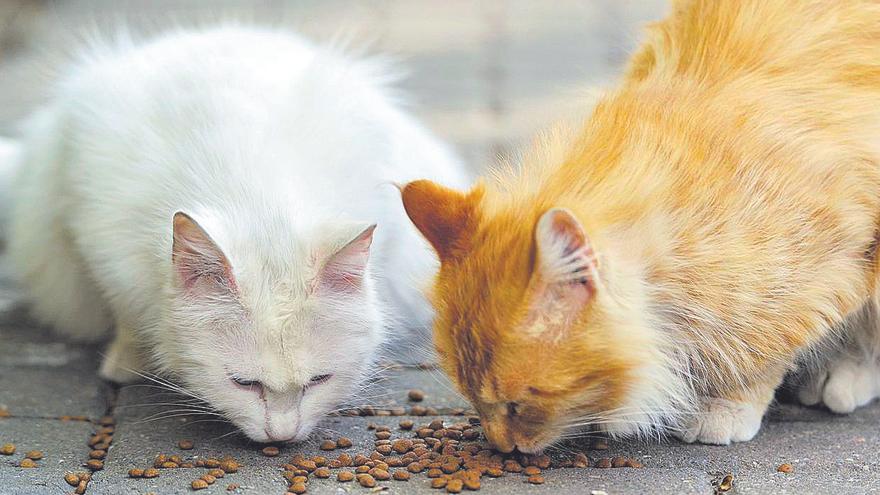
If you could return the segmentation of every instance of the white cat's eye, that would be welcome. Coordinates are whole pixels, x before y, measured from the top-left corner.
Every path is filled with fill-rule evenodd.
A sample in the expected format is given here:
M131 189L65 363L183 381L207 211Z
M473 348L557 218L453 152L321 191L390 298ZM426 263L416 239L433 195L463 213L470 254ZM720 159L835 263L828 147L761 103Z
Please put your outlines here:
M260 382L256 380L250 380L242 378L236 375L233 375L229 377L235 384L242 387L253 388L260 387L262 386Z
M334 375L330 374L323 374L321 375L317 375L312 377L309 382L308 387L318 385L326 382Z

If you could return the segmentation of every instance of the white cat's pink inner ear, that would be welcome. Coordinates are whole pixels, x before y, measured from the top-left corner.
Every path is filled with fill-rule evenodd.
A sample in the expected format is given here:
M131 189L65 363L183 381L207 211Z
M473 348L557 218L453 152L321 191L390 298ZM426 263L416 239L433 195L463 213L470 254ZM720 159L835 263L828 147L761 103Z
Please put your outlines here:
M347 292L358 291L361 287L369 259L370 250L376 225L375 224L368 227L332 256L323 267L320 276L320 288L335 292Z
M217 245L197 222L183 212L178 212L174 214L173 223L172 263L182 287L188 290L196 290L206 292L222 289L232 291L236 291L236 284L229 261Z
M541 215L536 227L536 239L538 251L538 270L541 280L547 284L568 286L572 289L579 287L587 291L588 295L595 291L598 274L597 260L592 246L581 224L571 211L561 208L554 208Z

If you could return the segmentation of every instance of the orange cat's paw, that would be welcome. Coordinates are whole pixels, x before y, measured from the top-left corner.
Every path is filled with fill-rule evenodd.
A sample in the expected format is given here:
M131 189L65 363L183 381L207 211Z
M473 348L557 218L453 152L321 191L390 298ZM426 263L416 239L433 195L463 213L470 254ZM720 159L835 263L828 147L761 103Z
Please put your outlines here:
M683 429L675 434L679 439L688 443L698 442L708 444L727 445L733 442L741 442L750 440L756 435L760 428L764 410L756 408L753 404L716 398L709 398L704 404L703 410L685 422Z
M880 368L872 361L859 362L851 358L843 358L832 366L827 372L816 376L799 390L798 395L800 401L806 405L814 405L822 402L832 411L839 414L851 413L858 407L865 405L880 396Z

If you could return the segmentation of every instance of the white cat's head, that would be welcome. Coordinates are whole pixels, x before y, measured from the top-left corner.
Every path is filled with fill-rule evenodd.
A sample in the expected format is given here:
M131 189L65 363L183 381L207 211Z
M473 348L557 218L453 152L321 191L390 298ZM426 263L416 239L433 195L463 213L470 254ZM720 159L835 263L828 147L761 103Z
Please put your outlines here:
M356 394L367 370L371 366L382 335L382 319L368 267L369 253L375 226L341 229L308 253L291 253L289 260L257 255L236 257L235 249L228 257L213 238L187 214L174 215L170 307L164 341L158 346L163 367L180 378L183 385L233 422L251 439L263 442L304 440L322 417ZM268 241L282 243L282 238Z

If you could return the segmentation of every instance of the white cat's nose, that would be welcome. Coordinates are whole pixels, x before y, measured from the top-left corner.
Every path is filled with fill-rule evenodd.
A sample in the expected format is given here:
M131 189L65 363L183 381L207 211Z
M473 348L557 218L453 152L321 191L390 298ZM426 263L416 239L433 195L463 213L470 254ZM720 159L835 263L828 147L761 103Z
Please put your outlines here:
M295 440L299 431L299 426L298 422L283 424L278 424L268 421L264 430L270 442L289 442Z

